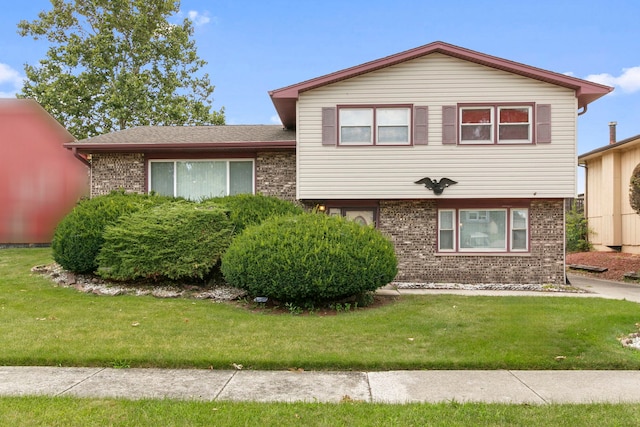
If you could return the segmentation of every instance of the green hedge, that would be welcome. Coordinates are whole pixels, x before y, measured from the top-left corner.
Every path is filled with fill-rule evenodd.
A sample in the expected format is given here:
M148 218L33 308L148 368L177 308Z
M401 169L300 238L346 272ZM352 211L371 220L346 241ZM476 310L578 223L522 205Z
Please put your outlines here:
M152 195L128 194L121 192L113 192L109 195L99 196L81 202L57 225L52 242L53 259L67 270L78 273L90 273L95 271L98 265L96 258L104 242L103 233L108 225L115 224L123 214L134 212L171 201L173 198Z
M265 220L274 216L295 215L303 214L304 210L300 206L288 201L271 196L267 196L260 194L239 194L218 198L207 199L201 202L202 205L214 205L223 207L229 210L231 219L235 225L235 234L240 234L247 226L259 224Z
M120 280L133 280L141 278L204 279L218 263L222 254L227 248L231 240L233 226L225 210L215 207L208 207L186 202L175 202L168 205L141 212L133 213L122 218L118 224L107 227L104 234L104 243L98 257L99 267L97 273L103 277Z
M374 228L357 224L343 218L311 213L295 216L271 218L258 226L249 227L233 241L222 259L222 273L229 284L247 290L252 296L265 296L279 301L300 304L312 304L337 300L373 291L393 280L397 272L397 261L392 243Z

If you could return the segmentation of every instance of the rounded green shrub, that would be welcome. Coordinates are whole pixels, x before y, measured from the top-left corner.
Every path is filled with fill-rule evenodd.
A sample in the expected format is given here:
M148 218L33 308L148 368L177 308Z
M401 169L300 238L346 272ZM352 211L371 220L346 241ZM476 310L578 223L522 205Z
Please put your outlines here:
M98 196L81 202L57 225L52 242L53 259L67 270L78 273L90 273L95 271L98 265L96 258L104 241L103 234L106 226L116 223L122 214L133 212L173 200L173 198L153 195L129 194L122 192L113 192L108 195Z
M228 247L232 236L233 226L225 210L217 207L208 207L184 201L177 202L147 210L135 212L122 217L118 223L107 227L104 233L104 243L97 258L99 265L97 272L100 276L118 280L152 279L165 278L176 280L181 279L203 279L219 262L222 254Z
M254 195L250 194L237 194L237 195L208 199L202 202L203 205L215 205L223 207L229 210L229 215L235 226L235 234L240 234L247 226L259 224L265 220L274 216L295 215L299 215L305 211L300 206L292 202L280 199L276 197L259 194Z
M247 290L252 296L264 296L283 302L302 304L333 301L373 291L391 281L397 273L397 261L392 243L375 228L361 225L343 218L311 213L307 213L296 216L278 217L267 220L260 225L249 227L233 241L222 259L221 270L228 284Z

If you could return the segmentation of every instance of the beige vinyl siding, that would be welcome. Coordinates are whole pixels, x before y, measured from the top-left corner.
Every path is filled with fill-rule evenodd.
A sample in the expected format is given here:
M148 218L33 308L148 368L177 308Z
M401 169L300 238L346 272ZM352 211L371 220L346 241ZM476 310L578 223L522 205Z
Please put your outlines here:
M589 240L592 245L599 246L604 246L603 239L608 239L603 229L603 218L604 204L600 202L603 196L603 187L602 164L601 159L588 162L586 190L586 212L590 231Z
M433 54L330 85L302 93L298 101L297 124L298 197L302 199L362 199L435 198L434 193L413 182L426 176L437 179L446 177L459 182L445 191L446 198L505 198L516 197L549 198L573 197L575 193L575 150L577 102L573 91L553 85L439 54ZM455 146L442 145L442 106L460 103L499 103L503 102L532 102L552 105L552 143L535 145ZM410 104L429 107L429 144L422 146L398 147L343 147L321 146L321 107L332 107L343 104Z
M598 250L606 250L610 246L621 246L624 252L640 253L640 216L632 209L629 199L630 180L635 168L640 162L640 146L628 150L606 151L596 158L590 159L587 163L587 215L590 232L590 241Z
M640 164L640 147L635 148L621 153L621 166L620 191L622 244L626 252L640 253L640 215L634 211L630 204L629 195L631 177L635 168Z

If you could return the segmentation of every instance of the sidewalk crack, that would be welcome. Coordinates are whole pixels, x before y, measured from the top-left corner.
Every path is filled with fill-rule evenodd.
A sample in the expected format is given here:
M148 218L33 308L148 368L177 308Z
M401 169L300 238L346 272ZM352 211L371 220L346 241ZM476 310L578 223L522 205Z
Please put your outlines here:
M372 403L373 401L373 396L371 384L369 376L369 372L364 372L365 376L366 376L367 386L369 397L369 402Z
M54 396L61 396L73 389L82 384L91 378L104 371L106 368L105 369L104 367L99 369L90 375L75 383L69 387L58 393Z
M217 401L219 397L231 381L235 376L239 370L236 370L232 371L232 374L222 387L221 387L219 391L214 397L212 400L213 401Z
M512 371L508 369L508 372L535 395L539 398L545 403L549 403L544 397L537 392L520 378Z

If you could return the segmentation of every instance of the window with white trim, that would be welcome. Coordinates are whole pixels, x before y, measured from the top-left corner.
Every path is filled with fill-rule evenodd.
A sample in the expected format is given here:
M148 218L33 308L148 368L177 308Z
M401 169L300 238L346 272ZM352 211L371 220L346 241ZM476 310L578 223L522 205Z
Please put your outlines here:
M410 134L411 108L407 106L398 107L392 106L376 106L366 107L339 107L338 119L339 123L339 145L411 145Z
M149 160L149 191L153 191L161 195L180 197L195 200L206 198L254 192L254 160Z
M443 209L439 211L439 226L438 245L439 251L455 251L456 229L455 225L456 219L456 211L452 209Z
M475 105L471 106L460 106L459 111L460 122L459 124L460 144L525 144L533 142L533 110L531 105L492 105L482 106Z
M528 209L511 209L511 251L527 251L528 249L529 234L528 227L529 223L528 218Z
M493 208L471 209L462 208L458 209L438 209L438 252L527 252L529 248L529 221L527 208Z

